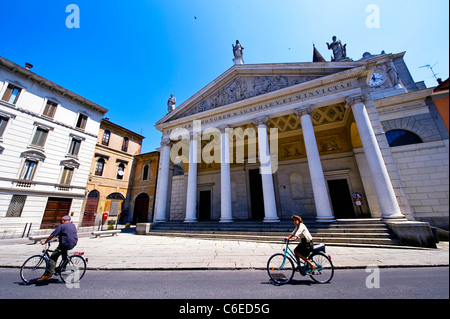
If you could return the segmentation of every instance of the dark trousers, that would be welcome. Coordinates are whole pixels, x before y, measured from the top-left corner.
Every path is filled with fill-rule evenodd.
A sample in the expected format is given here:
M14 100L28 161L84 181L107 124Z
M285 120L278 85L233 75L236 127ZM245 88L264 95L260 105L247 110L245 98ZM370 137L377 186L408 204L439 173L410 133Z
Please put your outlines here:
M52 254L49 259L49 265L48 274L53 275L55 272L56 264L59 257L62 256L63 259L67 259L67 249L59 246L58 247Z

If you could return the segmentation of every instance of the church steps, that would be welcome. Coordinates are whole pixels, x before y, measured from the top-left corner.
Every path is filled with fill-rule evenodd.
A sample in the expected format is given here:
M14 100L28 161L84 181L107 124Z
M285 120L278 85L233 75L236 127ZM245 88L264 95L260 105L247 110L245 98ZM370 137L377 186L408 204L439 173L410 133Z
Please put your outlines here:
M255 241L263 243L267 243L282 244L282 239L286 236L272 236L239 234L219 233L212 234L210 233L200 233L198 232L194 233L172 232L151 232L150 235L157 236L182 237L192 238L207 239L237 240L250 241ZM397 240L389 238L381 238L361 237L332 237L314 236L315 243L324 243L328 245L342 245L346 246L351 245L384 245L388 246L393 245L401 245Z
M181 221L172 221L164 223L155 223L151 225L149 235L198 238L207 239L242 240L276 243L280 243L282 239L292 232L294 228L291 220L284 220L277 223L266 223L259 221L236 221L231 223L207 222L185 223ZM384 245L389 246L396 245L400 245L400 243L385 224L379 220L373 219L366 220L339 220L333 223L320 223L313 220L304 220L316 243L322 242L329 245Z

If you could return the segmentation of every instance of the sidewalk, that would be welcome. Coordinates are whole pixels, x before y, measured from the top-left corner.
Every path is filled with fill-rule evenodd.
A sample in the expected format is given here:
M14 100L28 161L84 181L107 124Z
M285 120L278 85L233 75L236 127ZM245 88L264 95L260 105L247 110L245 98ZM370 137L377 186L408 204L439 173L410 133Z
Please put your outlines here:
M262 243L243 241L210 240L206 239L165 237L159 236L139 236L133 233L121 233L117 236L107 236L99 238L87 237L81 237L77 246L73 251L84 251L89 260L88 269L109 270L215 270L266 269L267 260L272 254L282 252L283 246L280 239L280 244ZM327 246L327 254L331 255L333 263L337 269L350 268L364 268L371 264L380 267L410 267L433 266L449 266L449 242L440 242L437 249L411 248L378 248ZM0 267L20 267L28 256L40 253L43 247L39 244L33 245L27 238L19 240L0 240Z

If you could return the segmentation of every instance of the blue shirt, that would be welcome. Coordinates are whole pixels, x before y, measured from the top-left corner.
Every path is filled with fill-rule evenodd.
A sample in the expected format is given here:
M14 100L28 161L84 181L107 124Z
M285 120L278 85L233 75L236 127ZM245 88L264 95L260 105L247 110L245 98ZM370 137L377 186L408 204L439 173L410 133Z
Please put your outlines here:
M59 246L60 246L68 250L69 250L73 249L76 245L78 241L77 231L75 225L72 223L65 223L60 225L53 231L51 235L52 235L59 238Z

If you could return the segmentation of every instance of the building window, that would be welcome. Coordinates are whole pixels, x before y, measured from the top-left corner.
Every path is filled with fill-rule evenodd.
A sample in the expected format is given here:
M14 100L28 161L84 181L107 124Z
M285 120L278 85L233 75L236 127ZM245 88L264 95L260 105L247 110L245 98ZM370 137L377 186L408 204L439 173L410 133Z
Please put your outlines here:
M142 179L144 180L148 180L149 166L150 165L145 165L143 169L143 175Z
M105 164L105 160L103 158L99 158L97 162L95 168L95 175L100 176L102 177Z
M11 84L9 84L2 98L2 100L7 102L11 104L16 104L20 94L21 90L21 89Z
M58 104L49 100L47 100L47 102L43 112L43 116L44 115L48 117L53 118L55 114L57 107Z
M2 137L9 119L8 117L0 116L0 138Z
M392 130L385 133L386 137L390 147L400 146L405 145L415 144L419 143L423 143L422 139L417 135L409 131L400 129L395 129L397 130Z
M103 136L102 141L102 145L108 146L109 144L110 138L110 134L111 134L109 130L105 130Z
M79 113L78 119L76 125L77 128L81 129L85 129L88 117L86 115L80 114Z
M77 156L79 152L81 144L81 140L80 140L76 138L72 138L69 149L68 154L73 156Z
M126 136L123 140L122 149L120 149L124 152L127 152L128 150L129 139Z
M44 147L47 137L49 130L46 129L41 127L37 127L35 134L31 143L31 144L35 146Z
M121 164L119 164L117 172L117 179L118 179L122 180L124 176L125 172L125 166L122 162Z
M65 167L64 166L60 184L66 185L70 185L71 181L73 176L74 170L73 168Z
M13 195L9 206L6 215L6 217L20 217L22 213L27 196L23 195Z
M27 159L24 164L22 171L20 175L20 179L25 180L32 180L34 176L38 162L37 161L29 160Z

